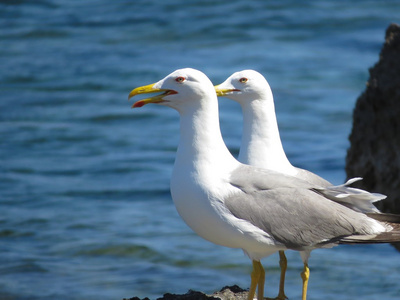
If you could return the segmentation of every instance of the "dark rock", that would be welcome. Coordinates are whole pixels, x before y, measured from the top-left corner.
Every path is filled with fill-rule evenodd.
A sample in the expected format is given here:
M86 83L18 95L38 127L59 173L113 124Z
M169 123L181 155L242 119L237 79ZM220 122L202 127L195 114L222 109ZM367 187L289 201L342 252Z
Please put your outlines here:
M353 127L349 139L351 144L347 153L346 164L347 178L358 177L363 177L363 180L354 185L372 192L377 192L387 195L387 199L377 203L377 207L384 212L400 214L400 26L396 24L391 24L386 31L385 41L378 63L369 70L370 76L365 90L358 99L353 114Z
M247 290L242 290L239 286L235 285L233 286L227 286L221 289L221 291L215 293L212 295L223 300L247 300L248 292Z
M168 293L161 297L156 300L221 300L246 300L248 292L242 289L236 285L232 286L227 286L221 289L221 291L213 293L212 295L208 295L201 292L189 290L186 294L172 294ZM136 297L131 298L127 299L124 298L123 300L149 300L147 297L142 299Z
M219 300L219 299L205 294L201 292L197 291L190 290L185 294L180 294L182 295L177 294L173 294L167 293L161 298L157 298L157 300Z

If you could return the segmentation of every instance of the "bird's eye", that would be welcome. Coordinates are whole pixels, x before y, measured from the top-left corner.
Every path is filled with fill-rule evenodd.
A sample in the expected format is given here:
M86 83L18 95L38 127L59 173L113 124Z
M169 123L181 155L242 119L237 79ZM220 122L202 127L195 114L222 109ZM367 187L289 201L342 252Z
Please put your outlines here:
M181 77L177 77L175 80L176 82L181 83L185 81L186 80L185 77L179 76Z
M245 83L249 80L248 79L244 77L238 80L240 81L238 82L243 83Z

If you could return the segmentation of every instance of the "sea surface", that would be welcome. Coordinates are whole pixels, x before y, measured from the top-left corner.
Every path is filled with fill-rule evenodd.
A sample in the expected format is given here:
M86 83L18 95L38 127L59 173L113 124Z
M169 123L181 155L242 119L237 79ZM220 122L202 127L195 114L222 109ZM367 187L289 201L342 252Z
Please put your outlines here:
M237 70L257 69L267 78L273 90L281 136L286 153L293 164L310 170L337 184L345 180L345 160L355 101L365 88L369 69L378 61L386 29L393 22L400 23L400 4L398 0L334 1L221 1L136 0L132 1L75 0L2 0L0 4L0 299L26 300L121 299L135 296L155 299L166 293L184 293L191 289L210 293L227 285L237 284L243 288L249 288L251 263L241 250L220 247L203 240L191 231L178 216L169 193L169 183L178 141L178 113L152 104L133 111L126 97L134 87L154 83L178 68L189 67L203 70L216 85ZM391 300L400 299L400 253L389 245L345 246L313 251L310 260L311 274L308 299ZM241 113L239 105L226 99L220 99L220 115L222 132L227 145L234 155L238 154L241 136ZM300 299L302 262L298 253L287 251L289 263L285 291L290 299ZM278 255L262 260L267 272L266 296L277 296L279 278Z

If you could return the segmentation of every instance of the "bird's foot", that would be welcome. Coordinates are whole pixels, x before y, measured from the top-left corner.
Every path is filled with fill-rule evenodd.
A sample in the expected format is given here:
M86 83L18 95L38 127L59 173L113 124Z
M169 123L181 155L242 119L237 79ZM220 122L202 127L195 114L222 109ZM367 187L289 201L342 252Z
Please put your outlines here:
M280 294L276 297L274 298L270 298L268 297L263 299L268 300L285 300L290 299L284 294Z

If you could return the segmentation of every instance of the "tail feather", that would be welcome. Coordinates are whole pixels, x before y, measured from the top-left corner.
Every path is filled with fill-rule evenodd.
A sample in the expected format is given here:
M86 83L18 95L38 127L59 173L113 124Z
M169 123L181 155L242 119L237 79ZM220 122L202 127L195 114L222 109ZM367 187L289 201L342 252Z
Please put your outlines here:
M368 244L391 243L396 243L400 242L400 223L398 222L394 223L384 222L388 227L392 227L391 231L387 231L374 236L355 235L343 238L339 242L339 244ZM392 215L396 216L397 220L400 219L400 215ZM380 215L379 213L374 215Z
M393 227L395 223L396 224L400 224L400 214L382 213L366 213L367 216L381 222L388 223ZM393 224L390 224L391 223Z
M329 199L341 204L354 210L359 212L366 213L379 213L379 210L372 203L385 199L386 197L385 195L377 193L370 193L366 191L360 189L349 187L349 185L357 181L361 180L363 179L358 177L350 179L345 183L341 185L316 188L315 190Z

